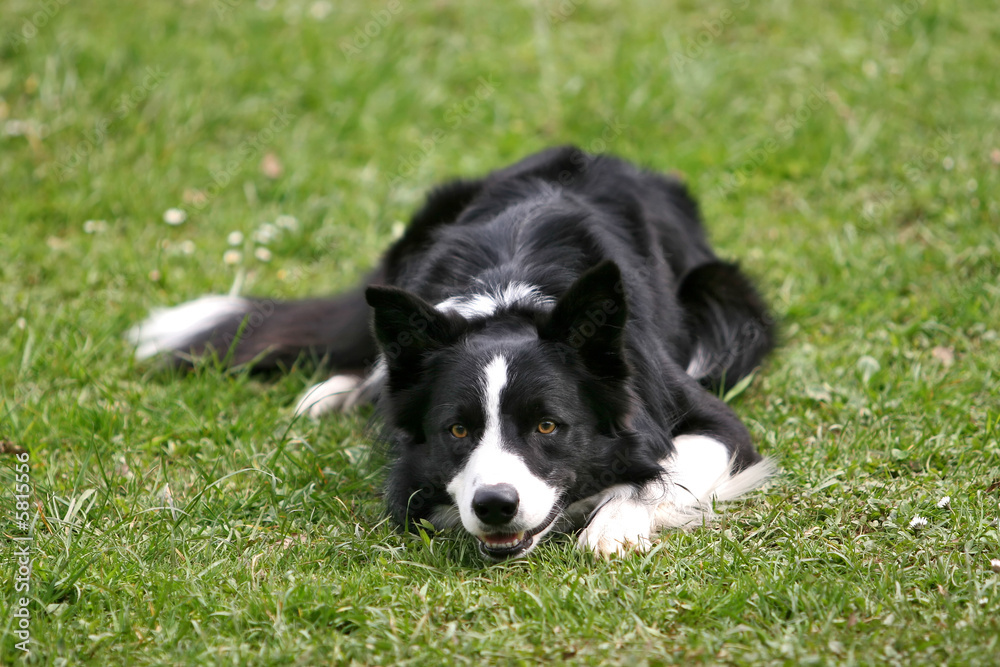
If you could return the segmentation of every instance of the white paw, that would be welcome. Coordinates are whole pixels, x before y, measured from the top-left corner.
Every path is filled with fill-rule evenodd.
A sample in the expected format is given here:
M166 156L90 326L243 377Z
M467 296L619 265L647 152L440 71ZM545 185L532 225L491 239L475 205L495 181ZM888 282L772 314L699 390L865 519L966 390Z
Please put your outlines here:
M330 412L347 409L353 404L351 397L361 382L360 378L350 375L336 375L321 383L314 385L301 396L294 409L294 415L307 415L315 420Z
M634 498L634 491L630 489L622 495L615 495L598 509L578 538L578 546L590 549L600 556L607 558L616 555L621 556L633 551L644 552L651 547L651 506Z

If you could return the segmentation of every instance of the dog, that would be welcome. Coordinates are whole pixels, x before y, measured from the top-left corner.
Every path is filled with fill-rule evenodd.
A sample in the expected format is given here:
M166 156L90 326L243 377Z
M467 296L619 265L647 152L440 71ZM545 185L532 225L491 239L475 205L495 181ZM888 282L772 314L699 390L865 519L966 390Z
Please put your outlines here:
M551 148L475 180L454 180L435 189L362 287L331 298L285 302L213 295L154 314L129 333L139 359L158 356L184 366L212 351L234 365L253 364L254 369L283 369L305 354L318 358L338 373L305 393L294 411L314 417L373 401L384 425L390 453L385 491L388 514L402 528L462 526L492 562L526 555L550 532L578 530L576 543L603 556L647 550L660 529L702 523L713 515L713 502L731 500L765 483L776 467L755 450L747 428L719 396L752 373L775 345L775 326L762 297L736 264L719 260L708 243L696 203L681 181L640 168L613 156L588 154L574 147Z

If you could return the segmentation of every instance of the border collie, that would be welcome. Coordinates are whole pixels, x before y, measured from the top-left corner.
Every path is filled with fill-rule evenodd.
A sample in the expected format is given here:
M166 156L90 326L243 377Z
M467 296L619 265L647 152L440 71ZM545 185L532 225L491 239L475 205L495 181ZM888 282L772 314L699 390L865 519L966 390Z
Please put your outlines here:
M712 515L713 502L733 499L765 482L775 467L755 451L746 427L718 396L747 376L774 346L774 326L762 298L736 265L719 260L708 244L697 206L682 183L614 158L565 147L546 150L477 180L454 180L435 189L361 289L331 298L287 302L213 295L156 313L130 332L139 359L161 354L180 366L211 350L235 364L253 364L255 369L286 368L302 355L315 355L339 374L307 391L295 411L313 417L373 400L386 429L391 455L385 491L389 515L403 528L428 520L437 528L458 524L477 539L481 553L492 561L526 555L550 531L579 529L578 544L604 556L648 548L659 529L701 522Z

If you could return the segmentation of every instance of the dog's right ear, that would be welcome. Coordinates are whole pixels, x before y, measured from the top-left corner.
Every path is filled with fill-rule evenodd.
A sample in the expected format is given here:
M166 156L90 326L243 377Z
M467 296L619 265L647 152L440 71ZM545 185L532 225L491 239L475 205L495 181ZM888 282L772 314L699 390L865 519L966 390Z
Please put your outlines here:
M367 289L365 294L367 303L374 309L373 330L380 349L391 373L408 368L426 352L449 344L457 338L464 320L453 314L441 312L418 296L407 291L394 287L372 286Z

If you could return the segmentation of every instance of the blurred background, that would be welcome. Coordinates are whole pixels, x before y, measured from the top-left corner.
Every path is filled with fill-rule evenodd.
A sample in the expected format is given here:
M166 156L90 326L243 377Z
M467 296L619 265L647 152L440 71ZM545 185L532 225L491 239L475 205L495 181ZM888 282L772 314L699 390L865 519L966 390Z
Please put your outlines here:
M375 258L431 185L453 175L477 175L547 146L566 143L622 155L652 168L682 173L702 200L716 244L747 261L788 308L789 283L816 277L777 263L800 260L829 231L869 234L894 221L907 225L932 216L946 227L998 212L984 195L997 180L996 84L989 75L998 53L997 27L990 10L916 1L884 6L845 2L805 8L790 2L608 2L601 0L544 0L514 3L233 0L134 3L4 0L0 48L0 174L4 280L64 291L99 290L110 300L145 304L229 288L236 270L247 269L247 289L283 294L333 290L354 280ZM47 274L68 262L78 269L67 285ZM264 227L254 242L255 231L284 215L295 219L294 229ZM19 309L6 293L6 312Z

